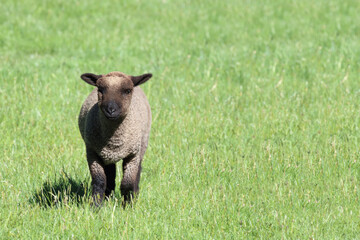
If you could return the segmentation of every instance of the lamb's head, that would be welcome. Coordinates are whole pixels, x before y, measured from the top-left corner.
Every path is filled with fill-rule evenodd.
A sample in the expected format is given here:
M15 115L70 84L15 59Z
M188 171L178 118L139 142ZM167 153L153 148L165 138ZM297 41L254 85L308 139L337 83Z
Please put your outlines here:
M90 73L86 73L81 75L82 79L89 84L98 87L98 101L99 107L106 118L110 120L116 121L125 117L128 111L132 98L133 88L145 82L151 78L152 74L149 73L138 76L130 76L120 72L112 72L105 75L98 75Z

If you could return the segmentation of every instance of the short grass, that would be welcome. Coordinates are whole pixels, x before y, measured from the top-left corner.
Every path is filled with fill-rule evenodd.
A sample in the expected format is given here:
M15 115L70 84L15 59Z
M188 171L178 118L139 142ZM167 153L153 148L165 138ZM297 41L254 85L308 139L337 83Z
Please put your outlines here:
M243 0L213 1L191 0L173 1L169 0L123 1L2 0L0 7L0 153L0 239L47 239L54 238L95 239L294 239L356 239L360 231L360 149L359 113L360 103L360 4L359 0L302 0ZM77 117L81 104L92 88L78 78L83 72L106 73L115 70L131 74L153 73L154 77L143 86L152 108L153 120L150 145L144 159L140 195L134 207L122 209L118 186L114 197L107 202L99 212L89 208L90 180L82 141L77 126Z

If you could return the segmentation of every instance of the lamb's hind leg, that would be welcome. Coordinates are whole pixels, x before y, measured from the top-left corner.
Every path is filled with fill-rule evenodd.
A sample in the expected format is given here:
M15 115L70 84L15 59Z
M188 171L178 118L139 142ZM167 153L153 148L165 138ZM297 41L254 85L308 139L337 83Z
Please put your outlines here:
M102 162L98 155L94 152L88 149L87 150L87 159L91 176L92 178L92 190L93 204L98 207L101 206L103 200L105 195L106 183L106 176L104 167Z
M124 197L124 200L125 204L131 202L131 200L135 198L139 190L139 185L141 169L141 159L139 155L140 154L132 156L131 156L123 160L123 180L122 178L120 189L121 189L121 193Z

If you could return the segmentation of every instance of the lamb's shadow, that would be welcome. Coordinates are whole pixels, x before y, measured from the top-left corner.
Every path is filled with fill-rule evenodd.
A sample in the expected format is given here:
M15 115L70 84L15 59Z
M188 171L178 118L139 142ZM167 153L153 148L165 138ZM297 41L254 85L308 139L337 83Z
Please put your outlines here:
M30 198L29 201L32 204L47 208L52 207L57 207L63 205L74 204L78 205L82 204L88 200L90 195L90 184L88 179L83 181L75 180L64 172L62 172L60 177L55 177L55 180L46 180L40 189L35 191Z

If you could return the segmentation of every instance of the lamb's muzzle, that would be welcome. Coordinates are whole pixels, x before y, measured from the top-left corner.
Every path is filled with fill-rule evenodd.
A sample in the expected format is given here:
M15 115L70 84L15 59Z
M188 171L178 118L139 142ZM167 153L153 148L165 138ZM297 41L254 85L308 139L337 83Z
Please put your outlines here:
M105 116L109 119L114 120L118 119L120 115L120 111L121 111L119 106L118 106L114 100L113 100L106 104L105 106L102 110Z

